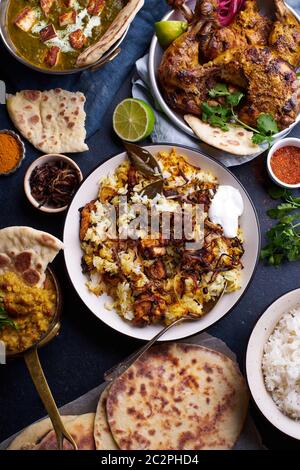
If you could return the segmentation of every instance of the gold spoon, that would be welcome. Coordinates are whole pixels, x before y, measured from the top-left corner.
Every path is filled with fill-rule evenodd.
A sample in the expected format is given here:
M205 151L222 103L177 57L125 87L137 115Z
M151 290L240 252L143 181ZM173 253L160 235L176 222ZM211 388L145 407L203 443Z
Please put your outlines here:
M78 450L77 445L73 438L66 429L63 423L55 402L43 371L38 355L37 349L49 343L59 332L61 324L60 322L61 306L61 292L56 278L52 270L48 268L47 273L54 285L56 292L56 298L57 298L55 315L49 328L45 335L36 343L28 349L20 353L8 353L7 357L11 359L23 357L37 391L51 420L56 436L58 449L63 451L63 442L65 438L72 446L74 450Z
M178 319L171 323L164 328L141 348L126 359L117 365L105 372L104 376L105 382L112 382L125 372L131 365L135 362L153 346L158 340L162 336L169 330L174 326L182 322L187 321L191 321L198 320L202 317L193 314L189 314ZM221 299L226 291L227 285L227 281L225 281L223 289L219 297L204 304L203 308L203 312L206 316L217 304Z

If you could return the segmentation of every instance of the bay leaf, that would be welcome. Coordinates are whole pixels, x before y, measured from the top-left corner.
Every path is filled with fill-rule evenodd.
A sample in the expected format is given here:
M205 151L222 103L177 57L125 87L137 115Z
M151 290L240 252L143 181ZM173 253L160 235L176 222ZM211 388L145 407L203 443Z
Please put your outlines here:
M124 142L124 146L127 152L129 158L131 162L135 167L143 176L147 178L155 176L162 176L162 174L158 163L154 156L148 151L144 148L137 145L126 142Z
M144 188L142 192L141 191L142 196L146 195L148 198L149 199L154 199L157 194L162 194L163 192L163 179L159 179L151 183Z

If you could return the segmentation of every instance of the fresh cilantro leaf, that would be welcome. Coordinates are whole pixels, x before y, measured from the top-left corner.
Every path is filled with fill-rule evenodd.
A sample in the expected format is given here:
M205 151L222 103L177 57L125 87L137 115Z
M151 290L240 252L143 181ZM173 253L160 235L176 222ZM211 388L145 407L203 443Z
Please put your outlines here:
M257 128L260 132L260 133L265 135L270 136L279 132L279 130L276 122L272 115L270 114L263 113L258 117L257 122Z
M252 142L255 144L259 145L265 143L272 143L273 140L271 136L267 136L264 134L259 133L255 133L252 137Z
M221 96L226 96L230 95L230 93L226 84L218 83L213 89L209 90L209 96L213 98Z
M11 320L7 314L7 313L2 305L0 305L0 329L6 326L9 326L15 329L17 329L17 326L13 320Z
M244 93L238 91L236 92L235 92L226 97L226 99L227 103L233 107L234 107L238 106L243 97L245 96Z
M268 193L272 199L276 200L282 198L288 194L288 191L284 188L279 187L274 185L275 186L271 186L268 190Z
M209 117L208 121L212 127L215 127L220 128L225 132L229 131L229 128L227 124L221 116L213 115Z

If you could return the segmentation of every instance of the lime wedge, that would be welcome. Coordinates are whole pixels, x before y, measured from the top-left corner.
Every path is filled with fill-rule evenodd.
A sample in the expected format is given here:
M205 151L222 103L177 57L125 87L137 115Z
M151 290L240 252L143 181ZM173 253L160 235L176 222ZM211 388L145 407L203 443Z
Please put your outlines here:
M188 27L188 23L183 21L161 21L155 23L155 30L159 43L163 48L167 48L173 41L187 31Z
M128 98L119 103L115 109L113 116L113 128L117 135L123 140L131 142L137 142L149 136L153 131L155 120L154 110L145 102L141 100L132 98Z

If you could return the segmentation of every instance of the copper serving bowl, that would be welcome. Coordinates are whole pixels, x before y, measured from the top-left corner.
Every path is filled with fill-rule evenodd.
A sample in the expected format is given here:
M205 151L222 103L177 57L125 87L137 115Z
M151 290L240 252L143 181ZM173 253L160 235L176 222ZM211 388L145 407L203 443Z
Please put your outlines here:
M63 450L63 442L65 438L72 446L77 451L77 445L72 437L65 428L43 371L38 355L38 349L44 346L57 336L61 325L60 320L62 308L62 303L61 290L57 279L53 271L48 267L47 273L53 283L56 293L56 301L55 314L47 332L34 344L29 348L24 351L16 353L8 352L6 355L8 360L24 358L27 367L37 391L50 417L57 439L58 450Z
M44 73L54 75L66 75L81 72L85 70L89 70L93 71L97 70L102 67L106 63L111 61L119 54L121 50L119 46L125 38L127 34L129 27L126 30L123 35L99 60L92 64L86 66L80 67L75 67L70 69L62 70L51 70L41 67L39 67L31 63L24 57L20 55L10 37L8 29L7 20L7 11L10 0L0 0L0 35L2 39L4 44L13 57L23 64L34 70Z

